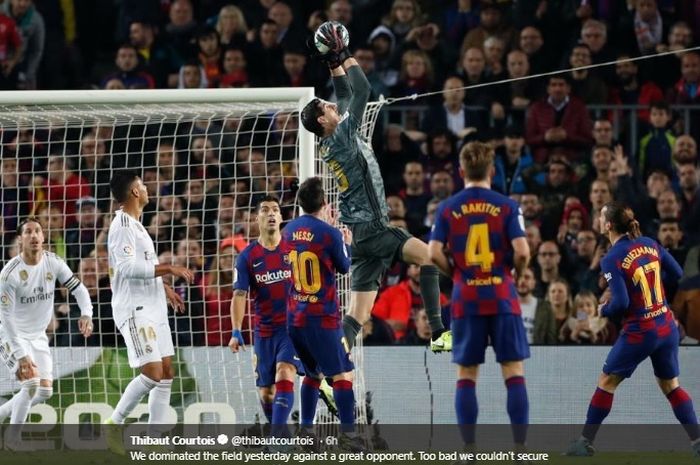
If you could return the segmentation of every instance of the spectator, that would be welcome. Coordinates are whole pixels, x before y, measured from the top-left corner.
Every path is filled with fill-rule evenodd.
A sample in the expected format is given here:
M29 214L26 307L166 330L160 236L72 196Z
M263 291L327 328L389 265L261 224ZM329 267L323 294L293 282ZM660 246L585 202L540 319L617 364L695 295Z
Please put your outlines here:
M202 67L198 61L189 61L182 65L179 71L177 88L182 89L189 89L206 88L209 86L206 75L206 72L203 66Z
M423 23L423 17L418 2L414 0L394 0L389 13L382 21L383 25L389 28L396 39L397 43L401 44L409 31Z
M548 97L533 104L530 109L527 120L526 140L532 149L536 161L540 163L547 161L551 150L555 148L560 148L569 160L579 160L580 152L592 144L591 129L592 125L585 105L576 97L570 95L571 87L567 76L555 75L548 78L547 92Z
M457 2L450 2L445 10L443 14L442 28L445 34L445 39L448 43L457 44L461 42L469 31L479 26L480 22L480 10L477 4L472 0L457 0Z
M13 237L16 233L16 229L20 219L25 217L29 214L31 203L29 189L20 182L20 174L18 170L18 163L16 158L7 156L0 159L0 201L1 221L0 225L2 229L0 231L5 238Z
M190 285L188 282L181 278L170 275L163 277L165 283L169 285L183 300L185 307L183 314L174 312L169 314L169 324L175 335L174 341L176 346L180 347L184 346L203 345L205 339L204 330L204 317L203 308L205 304L201 289L201 276L196 275L194 285ZM171 251L165 251L159 255L159 262L165 264L175 264L175 258Z
M251 44L247 55L256 58L249 63L249 69L251 81L251 85L262 87L275 86L280 85L282 76L284 76L283 59L283 48L279 45L278 40L279 26L274 21L267 19L260 25L257 39Z
M680 219L681 205L676 192L669 188L659 193L656 202L656 211L658 219L673 219L678 220ZM654 228L655 233L658 228ZM654 226L658 226L658 222Z
M537 251L539 247L542 242L541 234L539 228L536 224L531 224L525 227L526 238L529 247L531 251L531 262L534 263L536 257Z
M154 78L156 87L162 88L167 87L175 87L177 82L177 70L181 64L177 62L173 51L169 44L159 39L156 35L156 27L152 24L142 21L133 21L129 28L129 38L130 42L136 49L140 59L145 65L144 70Z
M355 49L354 56L360 66L365 74L372 88L372 93L369 100L378 100L380 96L389 96L389 89L384 83L376 68L375 56L374 49L368 46L361 45Z
M554 241L546 241L541 243L537 251L537 262L539 274L536 278L536 283L533 293L537 298L542 298L548 293L548 289L552 283L559 279L563 279L560 272L561 256L560 250L558 244Z
M240 8L234 5L226 5L221 8L217 18L215 28L219 35L222 46L226 47L235 46L239 47L245 45L247 40L246 36L248 32L248 27L243 13Z
M372 315L385 321L392 329L396 340L402 340L411 328L412 319L418 311L424 308L419 285L420 267L416 265L409 265L406 273L407 279L395 285L389 287L381 293L374 306L372 311ZM441 305L446 305L449 299L442 293L440 296Z
M176 63L183 63L190 58L193 52L191 43L196 31L197 24L194 18L193 6L190 0L175 0L170 3L169 16L169 22L165 28L167 41L173 48L176 54Z
M457 140L461 140L471 134L476 134L477 138L484 135L486 128L486 115L481 112L468 108L464 105L465 95L465 82L460 76L452 75L445 80L443 86L443 104L431 105L423 121L422 130L428 134L443 128L447 128Z
M681 334L685 334L686 338L692 338L696 345L700 339L700 274L696 274L682 280L679 284L679 287L673 300L672 308L676 318L682 329Z
M673 159L676 165L679 165L685 163L689 163L696 164L697 160L697 145L692 136L685 134L676 137L676 142L673 148Z
M519 49L526 54L528 58L531 74L537 74L553 70L551 60L546 51L542 34L540 30L533 26L527 26L521 30L519 38Z
M541 225L542 219L543 207L537 194L530 192L524 192L520 197L520 203L526 225L533 224L539 227Z
M453 53L445 43L439 39L440 29L435 23L428 23L411 29L407 35L403 44L400 48L404 54L406 50L419 50L427 54L431 62L436 78L436 82L441 82L444 78L445 73L452 67L457 57L453 57Z
M523 172L533 166L534 161L528 147L526 146L522 132L519 128L511 127L506 128L504 145L496 150L496 155L494 164L495 168L495 174L492 180L492 187L497 191L505 195L516 194L522 194L526 192L525 183L523 179Z
M434 198L442 201L451 196L454 190L454 184L453 177L447 171L439 170L433 173L430 180L430 191Z
M368 41L369 45L373 49L375 58L375 67L384 84L389 88L393 87L397 83L399 74L392 62L393 55L396 48L396 39L392 31L384 25L380 25L373 30L369 36Z
M222 75L220 81L220 87L249 87L249 77L247 69L247 61L244 53L242 49L234 48L225 49L223 60Z
M600 213L604 205L612 201L613 199L610 187L607 181L599 180L595 180L590 186L589 196L591 218L600 218ZM597 221L592 226L595 231L599 233L603 232L599 230L600 226Z
M220 242L219 252L215 257L211 268L202 281L202 291L206 304L206 346L226 346L230 337L231 330L230 303L233 297L233 270L235 253L232 239L226 239ZM250 312L248 311L243 323L243 333L247 342L252 341L248 330L250 326Z
M101 87L105 88L107 83L116 79L122 82L125 88L130 89L151 89L155 88L155 82L152 76L146 72L139 70L138 50L131 44L123 44L118 49L115 60L117 71L106 76L102 81Z
M84 196L94 196L87 180L73 171L71 164L67 159L60 155L51 155L48 159L48 176L46 179L41 176L35 176L33 182L36 191L34 198L35 204L40 203L44 200L51 203L61 210L61 215L65 215L65 225L70 225L75 221L76 201Z
M401 220L405 220L406 212L406 207L401 197L397 195L390 195L386 197L386 202L388 207L388 211L389 219L392 220L396 219Z
M642 137L639 144L638 165L638 171L644 182L652 171L663 171L672 177L674 173L672 158L672 149L675 143L675 138L671 131L667 129L668 124L671 118L670 109L669 105L664 101L657 101L651 103L649 120L651 127L650 132Z
M95 133L91 131L84 135L80 142L80 148L79 171L91 186L96 198L100 199L102 209L106 210L110 196L109 183L112 171L114 169L123 167L123 161L118 157L109 157L106 141L98 137Z
M424 158L418 145L408 137L402 127L396 124L390 124L385 128L383 141L384 145L383 150L383 157L380 157L380 166L386 189L388 193L398 192L402 186L401 174L406 163L410 161L419 161Z
M415 346L425 346L430 343L431 337L431 331L427 314L424 308L421 308L413 313L412 317L413 325L404 338L400 339L397 337L398 342L404 345Z
M502 85L498 87L501 91L494 96L503 109L491 109L497 113L507 114L514 125L525 127L525 111L532 101L540 97L543 93L540 88L538 80L530 79L525 80L521 79L530 74L530 66L527 54L520 50L514 50L507 54L506 66L508 79L515 79L506 86Z
M557 330L553 312L548 301L534 296L533 291L535 287L535 278L533 270L527 267L517 280L517 285L518 299L521 309L523 322L525 327L529 344L556 344L557 340Z
M427 206L430 200L431 196L425 189L425 175L423 165L416 161L411 161L405 164L403 175L403 180L406 187L399 192L399 196L403 199L406 206L406 220L408 225L408 229L413 235L418 237L422 235L424 226L424 220L427 213Z
M591 72L587 69L575 69L571 72L572 86L572 94L578 97L586 104L604 104L608 99L608 88L601 78ZM591 52L587 45L583 44L578 44L573 47L570 54L569 63L573 68L586 67L592 64Z
M584 229L579 231L576 237L576 254L571 261L572 275L572 282L578 291L585 290L593 292L598 292L598 282L601 270L600 263L605 250L602 244L603 238L598 242L596 233L590 229Z
M416 94L421 94L431 91L434 83L434 73L431 60L427 54L420 50L407 50L403 55L401 61L401 69L398 81L392 92L393 96L400 97Z
M205 76L209 87L219 87L219 82L222 72L220 65L222 58L222 51L218 33L213 27L205 27L198 32L196 36L196 41L198 48L198 57L201 65L204 69Z
M591 57L594 64L598 64L613 61L614 57L610 51L607 41L607 29L605 23L595 19L588 19L583 24L581 31L580 42L588 46L591 52ZM607 81L612 77L612 73L604 68L598 68L598 74Z
M542 207L540 227L544 238L550 239L556 237L565 199L574 193L573 172L570 165L565 159L556 157L547 166L547 172L543 175L532 168L526 171L524 178L527 190L537 195Z
M299 49L286 49L283 54L283 65L285 72L285 85L292 87L322 87L322 84L314 82L307 72L307 58L305 53Z
M462 45L462 49L473 48L482 48L487 38L492 37L496 37L501 40L502 46L510 45L513 40L513 29L509 27L505 23L501 9L494 3L488 2L482 2L480 13L480 22L478 26L470 30L464 39Z
M304 33L297 25L294 20L294 14L292 9L288 4L283 1L277 1L268 9L268 19L274 21L278 27L276 42L283 48L300 48L304 43Z
M658 241L674 258L682 267L685 262L688 250L683 244L683 233L678 218L662 218L659 223L658 231L656 236ZM677 283L666 283L665 288L669 302L673 300L673 294L675 291Z
M67 256L69 258L68 262L72 269L77 269L78 261L88 256L96 243L97 237L102 227L101 222L101 213L97 206L97 200L93 197L84 197L76 200L77 219L76 223L71 227L67 228L66 234Z
M30 90L37 88L37 74L43 57L46 31L43 17L36 8L32 0L8 0L3 3L0 11L14 20L22 38L22 56L17 66L18 88Z
M592 151L591 158L592 171L584 178L580 181L582 186L590 185L590 183L597 179L603 181L610 182L611 178L610 171L613 158L613 151L607 146L595 146Z
M568 262L573 258L576 252L577 242L577 236L582 230L590 228L588 212L577 198L573 197L573 201L566 203L557 235L557 242L562 249Z
M681 60L681 78L668 93L667 97L670 103L683 104L697 103L700 99L700 54L693 52L687 52L682 55Z
M17 65L23 58L23 47L22 38L14 20L0 11L0 28L2 32L0 36L0 90L13 90L17 89L18 81L18 70ZM6 7L9 1L4 3Z
M573 313L573 304L570 290L568 282L565 280L560 278L554 280L551 282L546 294L546 299L550 304L555 321L557 333L557 338L560 340L561 331L567 320Z
M603 146L607 147L612 148L614 144L614 139L612 123L606 119L599 119L594 122L592 133L595 145L596 146Z
M654 83L650 81L640 82L638 75L639 70L637 64L629 60L632 56L623 53L618 55L618 61L615 68L615 71L619 86L612 87L610 91L610 103L614 104L637 105L641 106L637 113L639 119L645 123L649 123L650 105L654 102L659 101L663 99L663 94L660 88Z
M661 44L657 45L657 51L660 53L671 51L676 51L677 53L656 58L653 66L650 71L653 79L661 88L666 89L676 83L681 77L681 69L680 62L682 55L679 51L691 47L693 42L693 32L686 22L682 21L677 21L670 29L668 36L668 44Z
M569 316L560 331L559 337L560 341L565 343L609 345L613 343L618 335L614 325L607 318L597 316L598 301L593 293L589 291L580 291L574 300L574 314Z
M662 43L666 28L661 14L659 11L656 0L637 0L634 17L634 36L636 37L635 52L642 55L647 55L656 52L657 46Z
M503 60L505 52L505 44L503 40L495 36L490 36L484 41L483 46L486 62L486 74L490 80L497 81L506 78L506 72L504 68Z
M381 319L373 315L371 315L369 319L364 323L362 328L363 346L380 346L391 345L396 341L390 326Z
M488 81L485 71L486 64L484 52L480 47L466 48L462 54L460 62L461 66L459 71L464 81L465 85L469 86L487 83ZM491 93L482 88L478 92L468 93L465 98L465 104L473 106L480 106L484 108L490 108L492 101Z
M58 205L49 204L45 204L38 209L36 213L45 235L47 250L54 253L60 257L65 261L68 257L65 236L64 214Z
M681 194L681 217L689 219L695 216L700 206L700 170L692 163L683 163L678 166L679 183Z

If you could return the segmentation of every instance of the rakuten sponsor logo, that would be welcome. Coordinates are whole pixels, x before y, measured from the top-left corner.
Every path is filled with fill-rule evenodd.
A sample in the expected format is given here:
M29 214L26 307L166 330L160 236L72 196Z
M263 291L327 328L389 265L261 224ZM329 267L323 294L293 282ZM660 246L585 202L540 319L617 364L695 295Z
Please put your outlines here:
M257 283L269 284L289 279L291 279L292 274L290 270L278 270L274 272L268 271L264 274L260 273L255 273L255 279Z

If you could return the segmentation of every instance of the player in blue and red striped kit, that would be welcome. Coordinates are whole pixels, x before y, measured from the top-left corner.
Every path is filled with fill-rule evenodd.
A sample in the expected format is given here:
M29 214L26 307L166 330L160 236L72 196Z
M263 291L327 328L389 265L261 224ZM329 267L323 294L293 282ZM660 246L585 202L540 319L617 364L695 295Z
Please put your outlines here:
M612 247L601 262L601 269L609 285L610 299L599 307L600 315L607 317L623 316L623 328L618 339L609 353L599 379L597 388L590 403L582 436L570 445L566 455L583 456L593 455L595 451L592 445L599 427L611 410L615 390L625 378L629 378L640 363L649 357L659 386L669 401L676 417L685 428L695 455L700 457L700 431L690 395L680 386L678 357L679 331L666 298L662 278L669 281L677 281L682 275L682 268L669 253L654 240L641 236L639 226L631 209L613 201L601 209L600 220L601 230L608 234Z
M530 254L524 231L522 214L516 202L490 189L493 168L494 152L490 146L476 141L466 145L460 152L460 173L465 177L465 189L439 204L429 246L431 258L442 272L453 277L452 308L453 362L458 365L455 408L464 441L470 447L474 441L474 431L478 410L475 388L480 364L484 362L485 350L490 340L500 364L507 389L507 408L511 421L515 443L521 446L525 441L529 409L524 377L523 360L529 357L529 349L512 271L515 266L516 276L523 272L527 266ZM449 259L444 250L445 245L449 248Z
M286 425L294 400L293 380L301 367L286 329L287 313L287 300L291 282L291 269L285 254L280 247L281 237L280 229L282 221L279 201L274 196L267 196L258 203L257 219L260 231L259 239L253 241L241 253L236 260L234 282L234 295L231 306L233 330L229 346L234 353L244 345L241 330L247 304L247 295L250 291L254 310L254 358L256 381L264 414L272 425Z
M342 427L345 432L352 431L354 423L353 365L349 358L349 348L343 332L336 282L336 272L344 274L349 271L351 262L348 246L352 240L352 235L348 229L339 230L323 220L326 215L326 199L320 178L310 178L301 184L298 193L298 201L305 214L290 222L284 229L282 243L291 263L293 285L290 290L288 317L289 334L306 374L301 389L301 426L308 426L313 423L319 391L319 385L323 376L333 378L333 393Z

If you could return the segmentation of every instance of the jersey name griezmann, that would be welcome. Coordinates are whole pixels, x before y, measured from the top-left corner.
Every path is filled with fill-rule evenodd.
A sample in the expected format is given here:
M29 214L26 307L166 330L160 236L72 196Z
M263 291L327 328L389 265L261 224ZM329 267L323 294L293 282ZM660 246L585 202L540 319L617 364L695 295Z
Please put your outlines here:
M655 248L647 246L637 247L633 249L627 254L623 260L622 264L622 268L626 270L630 268L635 259L636 259L643 255L652 255L657 258L659 257L658 252Z

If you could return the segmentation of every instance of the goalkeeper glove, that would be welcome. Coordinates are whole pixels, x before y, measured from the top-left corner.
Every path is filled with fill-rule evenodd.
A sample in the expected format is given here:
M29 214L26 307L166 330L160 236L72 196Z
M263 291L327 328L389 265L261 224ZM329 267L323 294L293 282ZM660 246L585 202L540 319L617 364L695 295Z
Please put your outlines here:
M352 56L343 38L347 33L341 23L327 22L320 26L315 35L311 45L320 60L328 65L332 69L341 66L344 61ZM315 40L320 40L329 50L325 53L320 53L316 47Z

